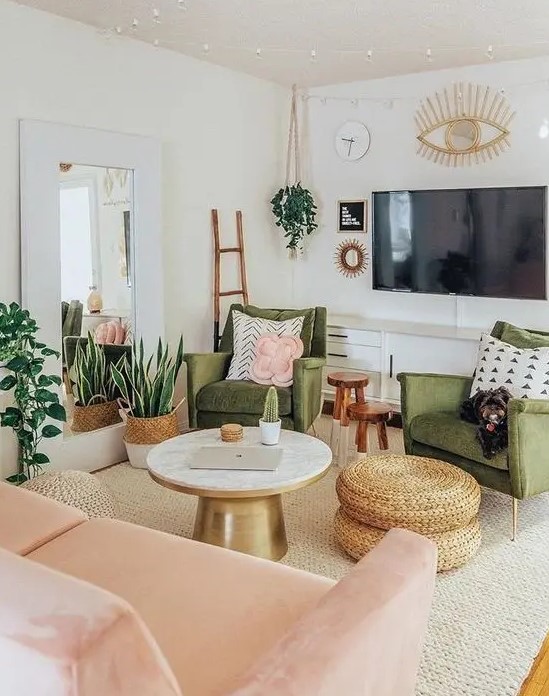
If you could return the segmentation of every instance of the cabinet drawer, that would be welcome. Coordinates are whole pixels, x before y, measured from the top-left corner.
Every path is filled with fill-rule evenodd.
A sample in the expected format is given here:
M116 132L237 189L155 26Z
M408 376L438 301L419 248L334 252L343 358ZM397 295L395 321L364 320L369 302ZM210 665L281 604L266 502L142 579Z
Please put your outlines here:
M378 372L369 372L368 375L369 379L369 383L366 389L366 397L381 398L381 374ZM329 397L335 394L335 388L327 383L327 374L334 370L328 366L323 368L323 391ZM357 370L349 369L348 372L360 372Z
M327 342L327 365L340 368L353 368L358 370L381 372L381 352L379 348L368 346L343 343Z
M350 329L339 327L328 326L327 331L327 340L330 342L340 342L366 346L381 346L381 332L364 330Z

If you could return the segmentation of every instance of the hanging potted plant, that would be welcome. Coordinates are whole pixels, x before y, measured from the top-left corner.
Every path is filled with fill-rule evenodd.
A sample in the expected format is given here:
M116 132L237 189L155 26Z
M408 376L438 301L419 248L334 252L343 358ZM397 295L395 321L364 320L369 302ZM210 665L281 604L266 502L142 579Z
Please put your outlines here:
M144 352L143 341L133 346L131 365L125 355L121 365L112 365L112 377L122 395L121 404L126 422L126 430L124 439L130 463L137 468L146 468L146 456L153 446L165 440L179 435L179 426L176 412L184 398L174 407L173 403L176 380L183 362L183 342L180 338L175 358L169 356L169 346L164 347L159 338L156 354L155 370L151 369L154 358L152 354L146 361Z
M96 343L91 333L88 333L88 339L85 345L80 341L77 345L75 359L71 372L71 378L75 400L74 413L71 428L74 432L89 432L121 422L117 400L120 394L112 376L112 365L107 364L103 348ZM122 358L117 367L122 368Z
M285 185L278 191L271 201L276 226L284 229L284 236L287 241L286 246L289 250L290 258L296 258L298 250L303 248L303 242L306 237L314 232L318 227L315 221L317 208L312 193L306 188L302 186L301 177L299 134L297 111L297 90L294 84L291 106ZM294 168L294 181L290 183L292 164Z
M272 386L268 389L265 401L263 416L259 421L261 441L265 445L276 445L279 441L281 429L281 420L279 416L278 394L275 387Z
M0 383L0 392L13 392L15 404L0 412L0 426L12 428L19 444L17 473L6 480L19 484L39 474L45 464L49 463L49 456L39 451L40 441L58 436L63 431L47 420L66 421L65 408L60 404L57 390L50 389L51 385L61 386L61 376L43 374L45 359L50 356L61 357L58 352L37 341L35 337L38 330L38 326L27 310L23 310L17 303L11 303L8 307L0 302L0 361L4 362Z

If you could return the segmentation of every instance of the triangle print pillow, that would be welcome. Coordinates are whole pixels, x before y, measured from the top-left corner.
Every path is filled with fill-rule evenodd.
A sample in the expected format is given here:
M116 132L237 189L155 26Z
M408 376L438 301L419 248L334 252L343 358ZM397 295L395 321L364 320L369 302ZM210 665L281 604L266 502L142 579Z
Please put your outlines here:
M488 334L482 334L477 359L477 363L471 392L471 396L482 390L494 389L498 387L506 387L514 398L549 399L549 348L520 349L503 342Z

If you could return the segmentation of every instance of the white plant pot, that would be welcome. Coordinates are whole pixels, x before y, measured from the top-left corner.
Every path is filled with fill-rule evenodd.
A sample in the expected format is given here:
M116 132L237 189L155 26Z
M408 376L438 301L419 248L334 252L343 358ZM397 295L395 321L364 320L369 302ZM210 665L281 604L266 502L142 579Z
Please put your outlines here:
M262 445L277 445L280 439L281 425L281 420L274 422L266 422L260 419L259 422L261 441Z
M134 468L147 469L147 457L149 453L156 445L148 444L140 444L128 443L124 438L124 442L130 463Z

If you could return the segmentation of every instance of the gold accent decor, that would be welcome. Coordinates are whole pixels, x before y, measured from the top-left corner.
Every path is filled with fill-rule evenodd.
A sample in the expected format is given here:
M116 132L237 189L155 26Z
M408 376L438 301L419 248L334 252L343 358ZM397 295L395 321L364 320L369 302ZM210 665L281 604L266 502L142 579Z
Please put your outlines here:
M200 497L195 522L193 539L275 561L280 559L286 554L288 546L283 515L281 495L250 498L216 498Z
M368 253L365 246L356 239L349 239L342 242L337 246L334 258L335 265L339 272L347 277L355 277L364 273L367 268L368 262Z
M448 166L461 166L475 164L493 159L509 147L510 123L515 114L502 92L496 91L491 88L469 83L455 83L451 89L447 88L422 102L416 113L415 122L418 129L417 139L420 143L418 154L432 161Z

